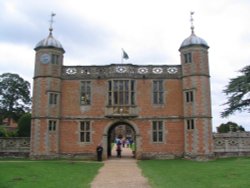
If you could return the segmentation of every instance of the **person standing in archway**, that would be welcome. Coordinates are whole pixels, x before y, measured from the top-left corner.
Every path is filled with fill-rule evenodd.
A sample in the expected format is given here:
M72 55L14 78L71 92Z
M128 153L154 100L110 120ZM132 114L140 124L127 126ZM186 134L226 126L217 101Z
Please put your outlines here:
M117 142L116 146L117 144L116 152L117 150L117 157L121 158L121 146L122 144L120 139L118 139Z
M102 161L102 158L103 148L101 143L97 146L96 150L97 154L97 159L98 161Z

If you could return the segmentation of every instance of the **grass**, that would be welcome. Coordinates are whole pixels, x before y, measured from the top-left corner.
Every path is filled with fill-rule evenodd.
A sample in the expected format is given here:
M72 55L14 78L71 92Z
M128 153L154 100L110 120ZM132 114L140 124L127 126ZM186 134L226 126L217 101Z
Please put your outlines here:
M90 187L91 182L97 173L98 169L104 164L102 163L92 162L70 161L11 161L0 161L0 188L27 188L31 187L38 188L55 188L59 187L68 188L80 188Z
M156 160L140 161L139 164L144 174L149 180L153 188L245 188L250 187L250 158L231 158L229 159L221 159L214 161L205 162L201 162L182 160Z
M142 170L144 175L148 178L153 188L233 188L245 188L250 187L250 158L231 158L229 159L221 159L214 161L204 162L200 162L184 160L153 160L139 161L138 163ZM25 160L21 161L15 160L0 160L0 188L27 188L31 187L38 188L55 188L59 187L68 188L80 188L90 187L91 182L97 173L99 168L104 165L103 163L82 161L62 161L58 160L48 161L35 161Z

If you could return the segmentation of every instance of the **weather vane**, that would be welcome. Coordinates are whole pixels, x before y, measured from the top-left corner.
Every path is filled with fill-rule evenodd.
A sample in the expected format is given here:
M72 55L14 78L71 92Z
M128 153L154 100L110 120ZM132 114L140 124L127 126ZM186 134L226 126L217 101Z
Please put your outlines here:
M193 23L194 19L193 18L193 14L196 12L192 11L191 10L190 15L191 29L192 34L194 34L194 27Z
M54 21L53 18L55 15L56 17L56 14L52 12L51 14L51 18L49 22L50 22L50 29L49 27L50 34L52 34L53 28L52 26Z

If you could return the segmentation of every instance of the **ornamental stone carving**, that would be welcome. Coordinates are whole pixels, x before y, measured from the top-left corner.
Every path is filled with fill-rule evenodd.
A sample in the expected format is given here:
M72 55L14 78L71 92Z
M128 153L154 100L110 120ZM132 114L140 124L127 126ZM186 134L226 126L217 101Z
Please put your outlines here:
M175 67L169 67L168 69L167 67L167 71L169 74L173 74L177 73L178 69Z
M163 71L163 69L159 67L155 68L153 68L153 73L157 74L161 74Z
M138 73L140 74L144 74L148 73L148 68L144 67L140 67L142 68L138 68Z
M77 73L77 69L75 68L67 68L66 70L66 74L73 75L71 74L76 74Z
M117 78L122 78L139 79L143 78L156 79L166 79L170 78L171 79L175 78L176 79L180 79L182 75L181 66L181 65L170 66L168 65L155 66L151 65L145 65L139 66L141 65L125 64L111 64L111 65L89 66L63 66L62 69L62 78L65 79L98 79L103 78L107 79L116 77Z

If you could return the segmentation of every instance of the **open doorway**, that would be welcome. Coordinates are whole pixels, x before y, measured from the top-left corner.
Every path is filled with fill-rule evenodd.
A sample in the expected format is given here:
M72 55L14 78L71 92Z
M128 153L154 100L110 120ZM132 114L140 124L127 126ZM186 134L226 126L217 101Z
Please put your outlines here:
M121 158L119 157L126 158L131 158L135 157L136 153L136 134L134 128L129 124L125 122L118 122L111 126L108 131L107 150L107 154L108 158ZM118 150L121 149L121 156L119 156L119 152L116 150Z

